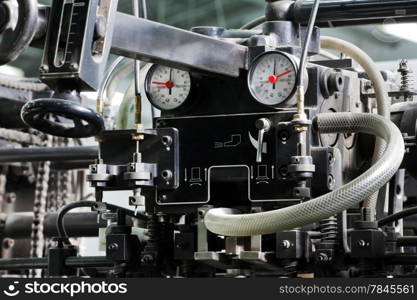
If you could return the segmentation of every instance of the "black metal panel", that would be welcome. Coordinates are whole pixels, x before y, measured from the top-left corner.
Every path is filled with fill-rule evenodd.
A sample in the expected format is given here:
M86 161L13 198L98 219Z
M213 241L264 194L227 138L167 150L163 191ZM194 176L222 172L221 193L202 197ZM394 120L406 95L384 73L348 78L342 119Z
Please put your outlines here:
M283 168L289 165L291 156L296 155L297 143L296 137L292 133L292 127L287 124L277 124L283 122L289 122L293 116L293 112L284 112L253 114L244 114L224 116L190 117L166 119L160 119L158 124L162 123L166 126L177 128L179 132L180 156L180 171L179 186L177 190L161 192L157 200L160 205L210 203L212 205L220 204L237 205L260 202L280 201L297 200L293 195L293 188L296 183L283 172ZM256 163L257 131L254 123L261 118L269 118L274 127L265 137L266 151L263 155L262 163Z
M170 189L175 188L178 184L178 172L176 172L178 164L178 131L174 128L159 128L156 135L145 135L144 140L140 141L140 150L142 158L142 162L157 165L157 174L154 174L154 182L156 186L161 189ZM126 169L126 165L132 162L133 158L133 154L136 150L136 141L132 139L132 134L137 132L133 130L123 130L119 131L109 131L102 134L103 141L100 144L102 158L106 164L120 166L120 176L108 183L106 189L111 190L123 190L130 187L127 181L123 179L123 169ZM160 174L165 170L171 170L174 176L172 180L167 184ZM170 137L172 141L169 146L165 145L163 141L163 137Z

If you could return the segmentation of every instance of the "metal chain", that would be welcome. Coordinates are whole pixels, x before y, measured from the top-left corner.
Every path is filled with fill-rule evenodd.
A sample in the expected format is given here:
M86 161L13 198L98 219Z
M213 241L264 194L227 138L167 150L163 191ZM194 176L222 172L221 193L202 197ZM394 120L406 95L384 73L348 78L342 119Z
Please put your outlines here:
M48 191L48 186L50 174L50 161L40 163L38 169L35 189L35 193L33 209L33 218L31 236L31 246L30 257L42 257L45 243L43 233L43 225L46 207ZM47 136L43 146L47 147L51 147L53 141L51 136ZM41 277L41 270L31 270L30 277Z
M33 134L20 132L15 130L0 128L0 138L4 140L21 144L34 145L40 146L44 143L41 137L38 136Z
M6 188L7 178L5 174L1 173L0 174L0 213L4 210L3 205L6 193Z
M56 212L63 206L69 203L71 198L68 192L70 185L72 177L71 176L71 171L58 171L54 170L50 172L49 188L47 204L47 212ZM54 146L65 146L65 147L69 145L69 139L54 138ZM53 240L48 239L45 243L45 250L50 248L54 246Z

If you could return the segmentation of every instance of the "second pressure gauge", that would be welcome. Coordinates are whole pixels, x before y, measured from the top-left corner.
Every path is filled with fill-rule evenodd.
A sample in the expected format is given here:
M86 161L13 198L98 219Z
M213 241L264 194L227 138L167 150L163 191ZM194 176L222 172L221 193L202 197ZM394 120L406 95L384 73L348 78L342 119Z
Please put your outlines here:
M146 76L145 83L145 91L150 102L157 108L165 111L169 110L173 110L180 107L187 99L190 93L191 87L191 78L188 72L160 65L154 64L149 70Z
M273 51L263 53L254 60L249 71L248 80L249 89L253 97L259 102L265 105L275 107L288 100L294 95L296 88L296 80L298 69L298 63L295 57L285 53L277 51Z

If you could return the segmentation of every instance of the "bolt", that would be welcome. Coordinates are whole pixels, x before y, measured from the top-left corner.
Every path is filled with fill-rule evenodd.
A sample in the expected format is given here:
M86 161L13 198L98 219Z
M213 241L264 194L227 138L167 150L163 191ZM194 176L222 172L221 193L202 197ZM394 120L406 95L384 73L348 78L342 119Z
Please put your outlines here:
M289 135L288 131L284 130L282 130L281 132L280 130L279 136L280 140L284 142L288 140L289 136Z
M363 248L368 246L368 245L365 240L359 240L358 239L357 244L359 247L363 247Z
M319 253L318 257L317 257L320 262L325 262L329 261L329 258L327 254L325 253Z
M15 243L15 241L14 240L9 238L5 238L3 241L3 246L2 244L3 249L9 249L13 247Z
M80 66L76 63L71 63L70 65L70 69L73 71L78 71L79 67Z
M291 248L291 242L287 240L283 240L281 243L281 247L284 249L288 249Z
M34 174L29 174L31 175L28 175L27 179L30 184L31 182L31 184L35 182L36 180L36 176L32 175Z
M172 140L173 141L171 136L163 136L161 140L162 140L162 143L166 146L170 146L172 144Z
M144 255L141 260L143 263L148 263L148 264L153 262L154 260L153 256L151 255Z
M118 250L119 248L118 244L116 243L112 243L108 246L108 250Z
M7 193L5 199L6 199L6 203L10 204L15 202L17 198L16 194L13 192L9 193Z
M166 201L167 200L167 196L163 194L164 195L160 195L159 198L160 201Z
M371 89L372 89L372 85L371 82L366 82L364 87L366 91L367 89L367 91Z
M42 73L47 73L49 71L49 67L46 65L44 64L39 67L39 71Z
M333 189L335 184L335 180L333 176L331 175L329 175L328 178L328 185L329 189Z
M286 177L288 174L288 168L287 166L283 166L279 169L279 173L282 177Z
M173 176L173 174L171 170L163 170L162 173L162 177L167 181L171 180Z
M199 209L198 214L200 218L204 218L205 212L204 210L200 210Z
M333 154L334 153L329 152L328 157L328 161L330 166L331 165L335 162L335 158Z

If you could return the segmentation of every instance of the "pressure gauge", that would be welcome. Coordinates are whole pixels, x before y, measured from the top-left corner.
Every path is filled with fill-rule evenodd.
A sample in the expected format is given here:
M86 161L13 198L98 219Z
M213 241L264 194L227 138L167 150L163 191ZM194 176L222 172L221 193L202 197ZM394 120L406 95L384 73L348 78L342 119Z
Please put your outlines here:
M181 106L187 99L190 93L191 87L191 78L188 72L160 65L154 64L149 70L146 76L145 83L145 91L150 102L157 108L165 111L168 110L173 110Z
M296 80L298 69L298 62L294 56L278 51L272 51L270 52L266 52L255 58L250 68L248 76L248 81L249 89L253 97L259 102L265 105L275 107L288 100L294 95L296 88Z

